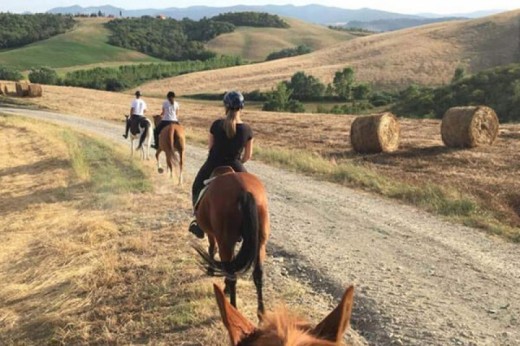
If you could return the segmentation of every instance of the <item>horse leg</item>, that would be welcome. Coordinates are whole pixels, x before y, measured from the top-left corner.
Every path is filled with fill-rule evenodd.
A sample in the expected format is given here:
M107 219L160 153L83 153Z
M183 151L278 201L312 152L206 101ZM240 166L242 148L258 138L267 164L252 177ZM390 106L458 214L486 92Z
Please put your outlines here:
M134 155L134 147L133 142L134 140L132 136L130 140L131 150L131 155L132 159Z
M232 267L230 262L223 262L224 269L228 276L226 276L225 281L225 287L224 292L230 295L230 302L232 306L237 307L236 300L236 289L237 277L235 271L236 270Z
M174 153L170 151L167 154L167 161L168 167L170 174L170 178L173 179L173 173L174 157Z
M253 273L253 277L256 289L257 295L257 313L260 321L261 319L262 321L262 316L265 312L263 298L263 264L264 263L259 260L257 260Z
M208 234L209 245L208 252L209 255L211 259L214 259L216 251L216 241L214 237ZM207 274L210 276L214 276L214 271L212 268L208 268Z
M159 147L156 152L156 158L158 173L161 174L164 172L163 168L161 166L160 160L159 155L160 157L161 150Z
M183 171L184 155L184 151L182 148L179 152L179 185L182 185L183 181Z

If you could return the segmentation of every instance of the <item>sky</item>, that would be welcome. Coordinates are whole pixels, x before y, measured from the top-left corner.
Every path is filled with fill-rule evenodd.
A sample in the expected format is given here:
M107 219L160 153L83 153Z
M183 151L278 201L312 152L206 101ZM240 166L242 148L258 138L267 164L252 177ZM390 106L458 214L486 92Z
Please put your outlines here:
M318 4L353 9L365 7L401 13L437 13L442 14L468 12L493 9L501 9L506 10L520 8L520 0L393 0L351 0L347 1L335 0L255 0L148 0L144 1L140 0L0 0L0 11L21 12L43 12L51 8L64 6L79 5L84 7L89 6L97 6L109 4L118 7L129 9L152 8L185 7L197 5L216 6L229 6L241 4L248 5L276 4L278 5L291 4L295 5Z

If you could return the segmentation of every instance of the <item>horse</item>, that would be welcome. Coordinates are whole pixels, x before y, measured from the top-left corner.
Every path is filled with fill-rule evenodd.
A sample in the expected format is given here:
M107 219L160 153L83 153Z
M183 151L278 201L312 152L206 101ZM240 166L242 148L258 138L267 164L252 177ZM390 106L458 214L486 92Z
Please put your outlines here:
M353 304L354 287L350 286L345 292L339 305L320 323L314 327L308 323L290 314L283 309L273 313L266 314L263 318L261 328L256 327L234 307L227 302L224 293L218 285L214 284L214 292L222 320L229 334L230 341L233 346L279 346L284 345L289 346L335 346L344 345L342 341L343 336L350 324Z
M253 278L256 289L259 318L264 312L263 291L263 265L266 255L266 245L270 231L267 196L264 186L258 178L250 173L240 172L234 172L231 167L219 167L213 172L211 180L203 196L198 203L195 214L198 225L207 234L209 242L208 252L195 245L195 249L201 257L201 263L209 275L225 277L226 292L230 297L231 304L236 308L236 286L237 276L243 275L254 265ZM235 257L235 246L242 239L242 244ZM220 256L220 262L214 259L217 248Z
M183 182L183 169L185 149L185 137L184 128L179 124L171 124L164 128L159 135L159 143L157 143L158 147L156 153L157 169L161 175L164 171L160 163L159 156L163 150L166 156L166 161L168 169L170 173L170 178L173 178L173 167L175 163L175 152L177 152L179 156L179 174L178 183L180 186ZM161 120L161 116L157 115L153 117L156 128Z
M140 122L137 126L138 132L134 134L131 130L130 133L131 155L132 158L134 155L134 140L140 140L140 135L144 133L145 138L140 150L141 152L141 160L149 160L150 156L149 154L151 145L151 141L153 137L152 132L152 125L149 119L145 118L144 119L148 124L147 128L142 126ZM125 115L128 122L129 115ZM131 129L135 130L135 126Z

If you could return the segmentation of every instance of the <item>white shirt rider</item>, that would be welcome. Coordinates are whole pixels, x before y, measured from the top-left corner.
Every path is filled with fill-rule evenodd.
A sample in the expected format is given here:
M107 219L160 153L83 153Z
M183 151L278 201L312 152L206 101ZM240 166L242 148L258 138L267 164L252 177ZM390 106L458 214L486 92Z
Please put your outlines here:
M147 110L147 106L145 102L145 101L140 98L137 98L133 100L131 106L131 110L132 114L130 115L135 115L144 116L145 111Z
M179 105L178 102L174 101L173 104L168 100L167 100L163 103L163 107L162 116L163 114L162 120L165 121L173 121L178 122L177 114L179 109Z

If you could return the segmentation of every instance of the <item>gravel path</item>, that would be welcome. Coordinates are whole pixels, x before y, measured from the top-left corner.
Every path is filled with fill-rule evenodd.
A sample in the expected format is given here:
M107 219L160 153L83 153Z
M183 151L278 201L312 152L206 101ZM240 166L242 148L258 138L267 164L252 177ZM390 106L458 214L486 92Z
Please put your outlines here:
M250 162L247 168L263 180L269 192L272 227L272 236L269 246L270 257L284 266L287 273L312 284L315 289L339 297L346 285L354 283L357 287L353 326L372 344L389 345L520 345L520 246L489 236L477 230L449 223L417 209L366 193L314 179L256 162ZM124 125L41 111L0 108L0 112L17 114L71 126L123 143L122 132ZM206 151L190 145L187 152L187 183L191 183L191 179L204 159Z

